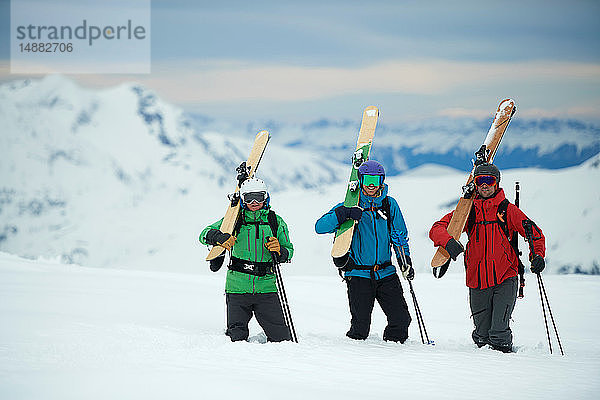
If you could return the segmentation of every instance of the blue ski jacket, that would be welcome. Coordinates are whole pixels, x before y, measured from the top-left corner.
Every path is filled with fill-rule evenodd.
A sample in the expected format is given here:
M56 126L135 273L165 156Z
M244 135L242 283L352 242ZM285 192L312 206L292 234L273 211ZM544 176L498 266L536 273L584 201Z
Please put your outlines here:
M393 245L397 258L401 253L401 246L404 250L404 254L409 256L410 252L408 244L408 233L402 213L395 199L387 195L389 187L385 184L379 197L371 197L361 194L359 204L363 211L362 216L355 228L350 251L350 256L356 265L379 265L391 261L391 248ZM334 233L339 226L338 220L334 210L344 204L340 203L316 221L315 230L317 234ZM390 205L391 231L388 233L388 224L381 211L383 198L388 197ZM397 272L395 266L391 265L374 273L376 279L384 278ZM371 278L371 271L354 269L344 273L345 277L352 276Z

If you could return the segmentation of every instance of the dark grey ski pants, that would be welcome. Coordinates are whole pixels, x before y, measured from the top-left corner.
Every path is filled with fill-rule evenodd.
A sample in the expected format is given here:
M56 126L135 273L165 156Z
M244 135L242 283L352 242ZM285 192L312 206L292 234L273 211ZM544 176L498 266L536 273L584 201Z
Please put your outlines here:
M234 341L247 340L249 335L248 324L254 314L257 321L264 331L269 341L276 342L287 340L291 340L289 329L285 323L284 317L277 293L238 294L226 293L227 315L227 329L226 334Z
M517 277L512 277L507 279L500 284L484 289L477 289L469 288L469 294L470 306L475 326L472 336L475 343L480 347L489 344L496 347L508 347L512 346L512 333L509 325L511 316L515 305L517 293L518 281Z

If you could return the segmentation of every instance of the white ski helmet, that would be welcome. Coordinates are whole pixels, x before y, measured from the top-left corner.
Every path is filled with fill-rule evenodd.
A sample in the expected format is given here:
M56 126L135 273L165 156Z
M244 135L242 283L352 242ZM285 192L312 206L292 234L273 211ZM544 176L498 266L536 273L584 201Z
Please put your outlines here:
M253 202L263 203L263 207L268 207L269 203L269 196L266 185L261 179L255 178L250 178L243 182L240 188L240 195L242 202L242 207L246 209L246 203Z
M266 195L268 192L267 187L263 180L254 177L248 179L244 181L240 187L240 195L244 196L243 195L247 193L258 192L264 192Z

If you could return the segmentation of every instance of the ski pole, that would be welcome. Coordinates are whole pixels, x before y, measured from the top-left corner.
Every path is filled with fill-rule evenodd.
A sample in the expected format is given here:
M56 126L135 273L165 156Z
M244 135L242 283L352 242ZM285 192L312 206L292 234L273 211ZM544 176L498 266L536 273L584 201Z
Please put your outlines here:
M553 314L551 310L550 305L545 288L542 277L540 273L538 273L538 280L541 287L542 293L543 291L545 301L548 308L549 315L550 315L553 326L554 332L556 336L559 347L562 356L564 353L558 332L556 324L554 320Z
M276 283L278 287L278 295L280 303L284 316L284 320L289 330L292 341L298 344L298 341L291 315L291 313L284 286L279 265L275 252L271 252L273 263L273 267L276 278Z
M283 282L279 265L277 263L274 268L275 269L276 279L278 284L278 288L281 293L280 296L280 303L282 303L282 308L284 312L284 318L285 322L289 329L291 338L294 342L298 343L298 341L294 325L292 319L288 301L284 286L283 287Z
M541 278L540 274L537 274L537 281L541 304L543 314L547 336L550 354L553 354L551 340L549 331L547 317L545 305L544 300L542 295L542 291L540 282L540 278Z
M518 238L517 232L514 232L511 241L515 250L517 256L518 262L519 285L518 294L517 298L521 299L524 298L524 289L525 285L524 270L525 267L521 261L520 257L522 253L519 249ZM515 183L515 206L518 207L520 206L520 184L517 180Z
M409 279L409 286L413 300L414 305L420 332L421 338L423 344L433 344L433 342L429 339L421 311L417 301L413 286L411 281ZM426 342L423 337L424 333ZM422 327L422 332L421 330Z
M407 279L409 284L409 287L413 301L416 316L419 328L422 344L433 344L433 342L429 340L422 314L419 306L417 300L411 280ZM401 247L401 255L404 265L406 265L406 258L403 246L399 246ZM425 338L422 336L425 335Z
M564 355L564 353L554 318L552 313L542 277L540 272L536 273L537 277L538 287L542 308L549 347L550 354L553 354L547 318L546 311L546 305L551 319L561 354ZM533 227L531 221L525 221L523 223L531 254L535 254L533 242L534 239L533 234Z

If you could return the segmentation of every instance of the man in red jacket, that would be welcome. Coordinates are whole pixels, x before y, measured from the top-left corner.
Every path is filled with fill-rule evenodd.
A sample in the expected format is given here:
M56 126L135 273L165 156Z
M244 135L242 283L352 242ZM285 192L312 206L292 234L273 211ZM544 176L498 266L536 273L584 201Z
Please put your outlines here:
M545 238L541 230L517 207L506 200L504 192L499 186L501 172L492 164L485 163L475 167L474 180L476 192L472 209L465 227L468 237L466 252L460 242L448 235L447 228L453 213L448 214L432 225L429 235L435 246L443 246L454 261L461 252L465 251L464 259L466 271L466 283L469 288L469 300L475 328L471 336L478 347L489 345L494 349L504 352L512 352L512 334L509 323L516 300L518 281L517 277L519 261L515 250L511 245L509 239L515 231L526 238L525 227L531 226L533 231L533 242L535 253L530 255L532 273L539 273L545 268Z

